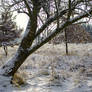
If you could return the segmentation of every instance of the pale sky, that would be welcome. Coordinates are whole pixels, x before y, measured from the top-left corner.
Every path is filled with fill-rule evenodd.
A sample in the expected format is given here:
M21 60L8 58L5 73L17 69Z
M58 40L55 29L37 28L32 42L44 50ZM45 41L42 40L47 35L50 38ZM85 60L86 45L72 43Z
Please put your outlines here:
M29 19L27 15L25 14L21 14L23 13L19 14L18 14L15 20L17 23L17 24L19 27L24 29L25 30L27 25L28 19ZM15 15L16 15L16 14L15 13Z

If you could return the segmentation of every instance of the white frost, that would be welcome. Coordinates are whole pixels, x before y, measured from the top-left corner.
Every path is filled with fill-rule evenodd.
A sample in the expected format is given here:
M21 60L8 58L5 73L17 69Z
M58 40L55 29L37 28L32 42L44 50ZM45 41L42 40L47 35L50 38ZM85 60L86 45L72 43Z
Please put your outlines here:
M64 44L56 45L52 46L54 45L47 44L40 49L29 57L20 68L20 71L24 71L29 75L27 79L27 85L20 86L20 88L14 87L9 82L11 78L6 77L2 76L0 76L0 92L92 92L92 44L90 43L91 44L87 43L89 44L69 44L69 56L66 56L65 53L65 46ZM59 78L60 76L60 79L54 79L53 81L52 70L52 65L54 68L54 75L55 75ZM2 71L3 70L0 70L0 74ZM12 63L7 63L10 64L12 65ZM85 68L85 71L82 70ZM57 76L58 74L59 76L59 77ZM83 67L84 66L86 67Z

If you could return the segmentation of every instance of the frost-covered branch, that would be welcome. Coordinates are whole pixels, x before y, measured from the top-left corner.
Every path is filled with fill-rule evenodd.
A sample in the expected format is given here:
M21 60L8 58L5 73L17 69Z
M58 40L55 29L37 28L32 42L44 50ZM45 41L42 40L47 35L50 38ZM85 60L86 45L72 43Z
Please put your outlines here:
M36 37L41 33L45 30L44 29L57 19L57 14L55 14L55 15L51 17L42 25L40 29L38 29L36 35L35 33L35 37ZM61 17L68 11L68 9L64 9L66 10L61 11L58 16Z
M51 34L47 35L49 36L47 37L39 43L35 45L29 49L28 49L30 54L31 54L43 45L49 41L54 37L65 28L75 22L85 17L89 16L89 14L88 13L85 13L81 14L81 15L67 21L60 26L59 29L54 30ZM92 13L92 9L91 8L88 12L91 14ZM57 30L58 30L58 31L57 32Z

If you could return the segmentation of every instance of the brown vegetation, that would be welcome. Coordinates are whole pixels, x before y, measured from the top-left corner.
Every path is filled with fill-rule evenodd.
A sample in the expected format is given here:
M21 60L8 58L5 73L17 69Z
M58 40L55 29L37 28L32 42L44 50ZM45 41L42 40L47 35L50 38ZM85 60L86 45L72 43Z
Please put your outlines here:
M81 25L72 25L68 27L66 33L67 31L67 42L70 43L85 43L90 42L88 43L92 42L92 38L90 34L87 32L86 31ZM51 43L56 44L59 44L65 41L65 39L64 30L62 34L62 32L53 39L49 42Z

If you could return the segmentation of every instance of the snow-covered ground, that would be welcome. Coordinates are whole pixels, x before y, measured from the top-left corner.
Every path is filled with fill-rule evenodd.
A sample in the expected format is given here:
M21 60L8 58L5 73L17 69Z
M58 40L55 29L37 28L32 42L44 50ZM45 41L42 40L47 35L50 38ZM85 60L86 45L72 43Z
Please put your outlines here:
M37 51L33 54L28 57L28 58L20 68L19 71L21 72L22 76L26 81L25 84L22 85L17 87L8 83L8 79L2 76L0 76L0 92L92 92L92 45L91 43L85 44L69 44L69 55L66 55L65 52L65 46L63 43L59 45L55 45L47 44L42 47ZM1 48L0 50L0 66L16 52L17 47L16 46L13 48L9 48L9 53L8 57L5 57L4 52Z

